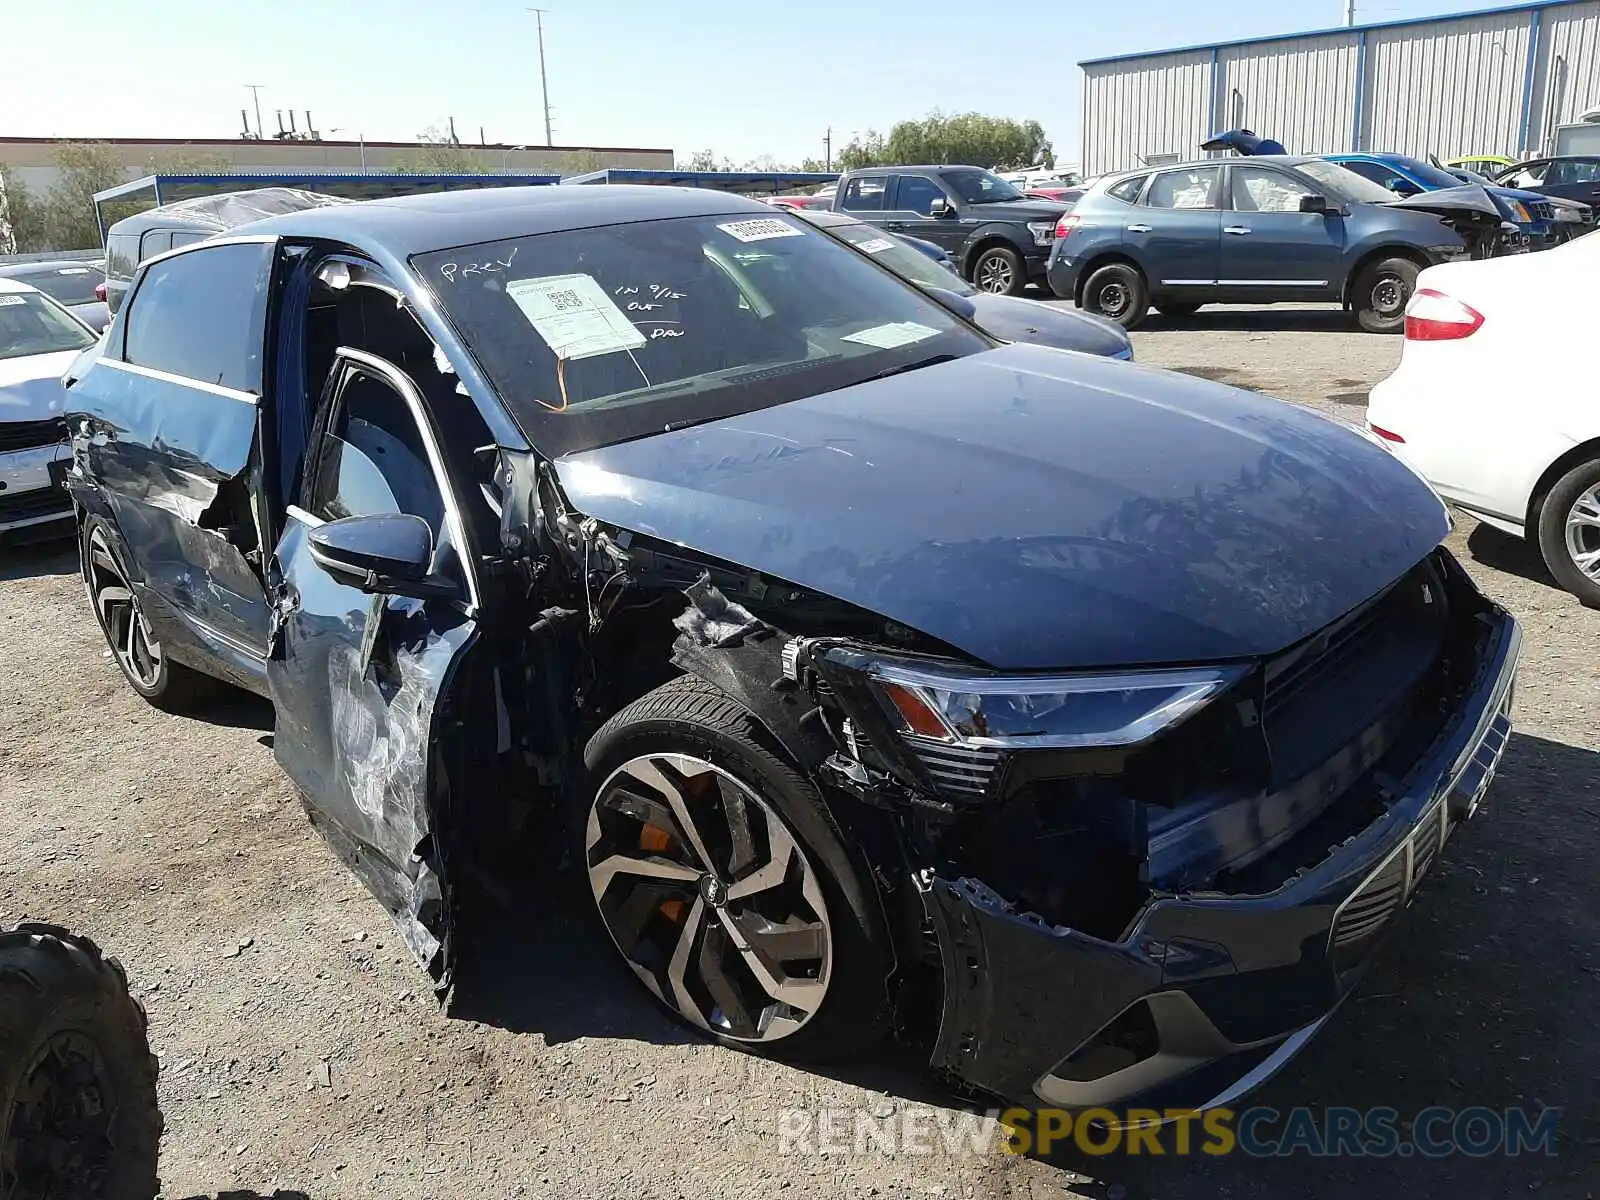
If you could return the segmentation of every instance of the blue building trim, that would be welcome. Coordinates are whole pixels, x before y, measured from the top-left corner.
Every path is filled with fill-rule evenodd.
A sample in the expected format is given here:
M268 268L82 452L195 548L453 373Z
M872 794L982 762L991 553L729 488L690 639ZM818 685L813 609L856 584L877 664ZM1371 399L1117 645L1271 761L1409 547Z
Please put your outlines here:
M1529 39L1525 73L1520 124L1520 144L1516 150L1523 152L1534 149L1532 133L1533 109L1533 95L1542 29L1543 8L1535 8L1529 15Z
M1305 31L1190 45L1168 49L1145 51L1080 60L1077 65L1081 68L1176 54L1207 51L1356 32L1364 34L1368 31L1393 29L1459 19L1496 16L1519 13L1533 13L1585 3L1589 0L1534 0L1530 2L1495 7L1347 26L1328 27Z
M1367 30L1361 27L1358 38L1356 63L1351 151L1360 151L1362 147L1362 125L1364 120L1366 71L1368 40Z

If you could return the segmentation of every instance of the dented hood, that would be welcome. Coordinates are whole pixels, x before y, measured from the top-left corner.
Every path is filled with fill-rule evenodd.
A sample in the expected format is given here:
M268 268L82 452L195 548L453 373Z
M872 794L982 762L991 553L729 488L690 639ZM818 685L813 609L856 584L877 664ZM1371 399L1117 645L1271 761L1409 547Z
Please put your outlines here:
M1350 429L1290 404L1184 375L1025 345L1016 345L715 422L568 456L557 464L567 498L583 513L845 600L922 631L995 668L1036 669L1209 661L1269 653L1310 634L1394 581L1446 536L1447 513L1432 491L1387 451Z
M0 423L43 421L61 416L66 396L60 381L63 374L80 352L70 350L0 360Z
M1443 216L1454 216L1466 213L1490 217L1500 221L1503 213L1483 187L1473 184L1465 184L1459 187L1424 192L1385 203L1387 207L1421 210Z

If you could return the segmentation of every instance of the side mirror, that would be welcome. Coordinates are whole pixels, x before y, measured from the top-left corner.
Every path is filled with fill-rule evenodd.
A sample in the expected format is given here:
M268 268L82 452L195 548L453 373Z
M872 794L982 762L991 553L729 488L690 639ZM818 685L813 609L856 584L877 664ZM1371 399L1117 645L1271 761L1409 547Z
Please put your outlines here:
M954 210L947 199L943 197L935 197L930 202L930 215L934 218L947 218L954 215Z
M1319 194L1313 194L1300 197L1299 208L1300 213L1326 214L1335 211L1328 201L1327 197Z
M1386 188L1397 195L1404 197L1418 194L1418 189L1412 186L1403 180L1397 178L1390 180L1385 184Z
M969 321L974 321L976 317L976 307L970 298L944 288L926 287L922 290L938 303Z
M370 594L398 595L419 598L447 598L458 594L454 583L430 574L433 552L433 531L424 519L408 514L380 514L343 518L319 526L310 533L309 543L312 560L333 579Z

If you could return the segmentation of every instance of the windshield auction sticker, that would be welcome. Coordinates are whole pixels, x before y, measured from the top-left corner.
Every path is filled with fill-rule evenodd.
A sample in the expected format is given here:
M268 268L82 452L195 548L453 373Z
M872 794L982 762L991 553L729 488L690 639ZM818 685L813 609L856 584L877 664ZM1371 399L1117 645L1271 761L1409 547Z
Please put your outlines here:
M924 340L937 334L939 330L914 322L906 321L875 326L843 336L840 340L858 343L882 349L891 349Z
M803 230L781 219L769 218L763 218L718 224L718 228L741 242L748 243L783 237L803 236Z
M894 242L886 238L873 238L856 244L856 249L868 254L876 254L894 248Z
M0 295L0 306L16 306L25 304L26 300L25 296L20 294L13 294L9 295Z
M634 326L594 278L584 273L508 281L506 291L532 326L559 359L574 360L639 348L646 344L646 336Z

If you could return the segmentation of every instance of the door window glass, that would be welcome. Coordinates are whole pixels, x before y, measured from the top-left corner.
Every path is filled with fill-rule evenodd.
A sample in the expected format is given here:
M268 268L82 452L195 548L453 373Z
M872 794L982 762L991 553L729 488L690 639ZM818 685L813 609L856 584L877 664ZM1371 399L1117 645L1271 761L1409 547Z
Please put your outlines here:
M148 267L122 318L126 331L125 361L194 380L245 391L259 391L264 334L265 302L272 243L236 243L192 250Z
M172 233L167 230L156 230L145 233L141 240L139 259L142 262L172 249Z
M1235 165L1232 169L1231 195L1233 209L1244 212L1299 212L1301 199L1312 194L1308 189L1282 173L1268 169Z
M932 181L922 176L903 175L898 178L898 187L895 205L897 210L913 211L929 217L932 213L932 202L935 198L947 199L942 189Z
M1552 163L1545 181L1549 185L1558 186L1575 185L1600 181L1600 160L1565 160Z
M1395 170L1381 163L1363 160L1340 161L1340 166L1373 182L1391 192L1398 194L1414 194L1420 189Z
M1523 164L1503 175L1498 181L1500 185L1516 188L1528 188L1542 186L1551 164L1544 162L1532 162Z
M841 205L845 210L864 211L882 211L884 207L888 176L850 179L845 188Z
M322 520L385 514L410 514L427 520L437 537L442 527L443 499L420 432L403 397L383 381L360 372L351 376L340 394L332 428L324 438L307 508Z
M1196 210L1218 209L1221 167L1198 167L1165 172L1156 176L1145 203L1151 207Z
M106 248L107 255L106 272L109 276L123 278L131 277L139 262L139 237L135 234L112 234L107 237Z

